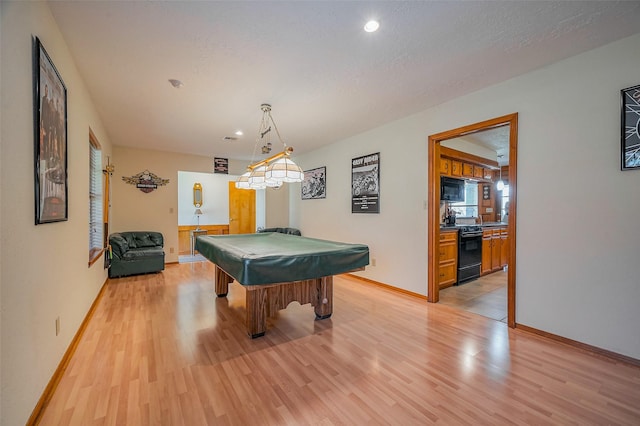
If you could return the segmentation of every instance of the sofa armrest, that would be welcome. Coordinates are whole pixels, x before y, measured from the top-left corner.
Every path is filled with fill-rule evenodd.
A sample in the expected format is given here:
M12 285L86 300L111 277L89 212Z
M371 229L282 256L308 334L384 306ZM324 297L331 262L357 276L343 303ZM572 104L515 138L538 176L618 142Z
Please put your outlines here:
M109 238L109 243L112 248L112 252L115 257L119 259L122 259L125 253L129 250L129 246L126 240L122 235L118 234L112 234Z

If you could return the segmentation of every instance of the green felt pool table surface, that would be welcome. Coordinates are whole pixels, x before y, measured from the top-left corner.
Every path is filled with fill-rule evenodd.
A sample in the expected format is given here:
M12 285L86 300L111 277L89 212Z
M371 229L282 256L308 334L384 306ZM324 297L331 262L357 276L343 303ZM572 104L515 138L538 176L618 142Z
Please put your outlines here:
M266 233L207 236L197 236L195 249L209 260L214 263L242 285L255 285L304 280L334 275L364 268L369 262L369 250L367 245L345 243L284 234L274 232Z

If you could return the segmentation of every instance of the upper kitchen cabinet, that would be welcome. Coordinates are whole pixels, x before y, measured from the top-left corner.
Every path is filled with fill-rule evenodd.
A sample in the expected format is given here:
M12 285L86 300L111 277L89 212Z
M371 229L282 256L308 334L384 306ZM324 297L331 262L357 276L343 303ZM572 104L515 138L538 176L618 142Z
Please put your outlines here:
M455 160L451 160L451 176L457 177L461 177L462 175L462 162L460 161Z
M498 163L492 160L480 157L450 148L445 147L441 147L440 168L440 175L467 178L482 181L491 182L497 180L493 178L493 170L498 170Z
M462 176L465 177L471 178L474 177L474 168L473 164L468 163L464 162L466 163L463 163L462 172Z
M440 174L449 176L451 173L451 160L447 158L442 158L441 156L440 163Z

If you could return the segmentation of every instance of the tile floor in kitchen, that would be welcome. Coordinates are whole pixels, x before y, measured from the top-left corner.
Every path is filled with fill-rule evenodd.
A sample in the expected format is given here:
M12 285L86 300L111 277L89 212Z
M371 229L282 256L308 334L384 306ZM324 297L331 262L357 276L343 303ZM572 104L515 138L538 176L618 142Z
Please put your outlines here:
M458 286L453 286L440 291L439 294L439 303L458 308L462 310L475 313L498 321L507 322L507 271L503 270L481 277L476 280L467 282Z

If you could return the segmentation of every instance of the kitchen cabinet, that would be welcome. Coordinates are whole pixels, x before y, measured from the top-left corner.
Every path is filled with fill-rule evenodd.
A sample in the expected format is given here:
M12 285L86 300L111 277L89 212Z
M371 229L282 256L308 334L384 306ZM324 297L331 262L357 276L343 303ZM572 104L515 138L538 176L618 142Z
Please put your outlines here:
M438 284L440 289L449 287L455 284L457 280L458 242L458 232L454 230L455 231L441 231L439 242L439 269Z
M462 163L461 161L451 160L451 175L457 177L461 177L462 175Z
M509 251L508 228L504 227L506 228L501 228L501 258L500 262L502 267L508 266Z
M467 163L463 163L462 166L462 176L466 177L470 177L470 178L474 176L474 166L471 164Z
M440 174L443 175L447 175L447 176L451 174L450 170L451 168L451 160L446 158L441 158L440 161Z
M462 158L454 157L447 155L441 155L439 163L440 175L472 179L480 181L491 182L498 179L494 179L494 171L492 167L489 167L485 164L471 162L467 162Z
M500 228L487 228L483 230L482 249L482 254L481 275L487 274L502 269L506 262L508 251L503 252L503 243L506 247L505 250L508 250L508 245L506 241L508 234L507 228L498 227ZM505 232L504 234L505 240L503 241L503 236L502 232L503 228Z

